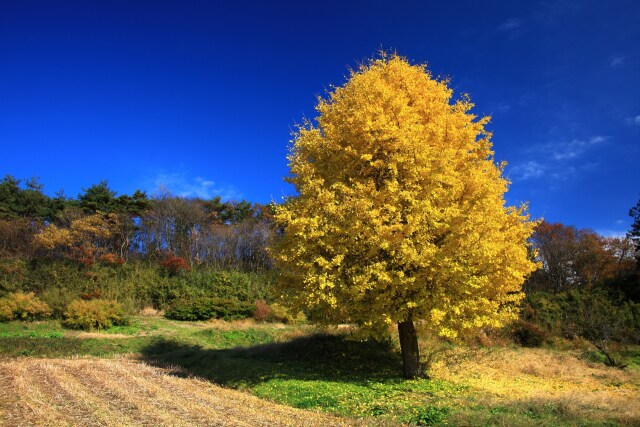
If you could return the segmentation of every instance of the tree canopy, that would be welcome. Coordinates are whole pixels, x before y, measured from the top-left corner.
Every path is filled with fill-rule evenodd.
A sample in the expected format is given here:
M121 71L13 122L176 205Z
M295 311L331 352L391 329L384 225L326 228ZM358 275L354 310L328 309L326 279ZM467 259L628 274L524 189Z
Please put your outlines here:
M630 209L629 214L634 220L631 226L631 230L627 233L627 237L633 241L635 245L636 257L637 263L640 268L640 199L633 208Z
M282 235L271 250L281 274L283 290L300 306L322 311L323 319L353 322L372 334L385 333L393 323L399 327L406 377L421 376L414 319L443 336L453 338L468 330L487 326L496 327L515 317L524 279L536 266L529 257L527 241L536 223L529 219L525 206L507 207L503 198L509 183L502 175L503 166L494 163L490 131L485 130L489 117L478 118L470 112L473 106L467 95L455 100L446 80L435 80L423 65L413 65L397 55L383 55L352 71L346 85L332 89L326 99L319 98L317 123L305 122L295 133L289 160L291 175L287 180L295 186L298 194L277 207L275 216L282 228Z
M20 185L23 181L10 175L6 175L0 182L0 219L25 218L45 219L49 220L55 216L63 207L58 203L59 199L49 199L43 192L43 186L36 177L28 179L24 181L24 189Z

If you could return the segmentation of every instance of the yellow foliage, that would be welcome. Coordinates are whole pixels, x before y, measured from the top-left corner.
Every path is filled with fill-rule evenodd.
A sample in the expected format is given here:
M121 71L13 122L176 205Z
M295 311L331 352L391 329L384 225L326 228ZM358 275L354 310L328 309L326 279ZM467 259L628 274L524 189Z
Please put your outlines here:
M42 248L51 250L57 246L70 246L73 244L74 240L69 229L59 228L55 224L50 224L35 236L35 244Z
M33 292L26 293L20 292L14 292L0 299L0 321L21 320L33 320L50 316L52 312L49 306L38 298Z
M85 241L95 239L106 239L112 236L114 229L118 223L118 218L116 214L106 214L96 213L98 214L89 215L73 221L70 228L76 240Z
M69 228L60 228L53 224L50 224L35 236L36 245L42 248L51 250L57 247L95 247L99 241L110 238L118 227L119 218L114 214L108 214L96 213L72 221Z
M504 197L509 183L502 175L503 165L494 164L490 132L485 129L490 117L479 118L469 112L473 106L467 95L454 101L447 81L435 80L423 65L413 65L397 55L383 55L352 72L347 83L319 99L317 125L307 121L295 134L289 160L291 175L288 179L299 193L277 207L275 216L285 233L270 249L282 276L281 289L300 306L321 310L326 320L354 322L375 332L408 318L427 320L441 336L454 337L464 330L482 327L496 327L515 317L524 278L537 267L527 255L527 241L536 223L530 220L525 207L506 207Z

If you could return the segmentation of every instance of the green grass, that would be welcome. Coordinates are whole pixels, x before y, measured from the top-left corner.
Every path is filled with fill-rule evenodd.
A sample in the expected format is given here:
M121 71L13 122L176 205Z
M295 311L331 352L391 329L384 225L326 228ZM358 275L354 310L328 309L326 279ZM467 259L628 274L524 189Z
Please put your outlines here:
M436 402L446 401L451 392L464 392L464 389L442 381L415 380L409 381L390 379L370 382L326 380L310 380L291 378L276 378L265 381L251 389L258 396L300 408L320 410L344 416L371 417L383 416L401 418L408 421L419 415L417 410L424 402L426 397L441 413L448 412L448 408Z
M640 348L636 346L634 347L630 346L622 350L613 353L615 358L621 361L624 366L628 369L640 370ZM598 351L584 351L580 357L585 360L596 363L606 364L607 361L604 355Z
M84 336L84 332L64 329L59 321L55 320L32 322L16 322L0 323L0 357L38 356L43 357L66 357L82 355L101 357L118 354L136 353L140 355L159 341L170 339L174 342L184 345L192 345L218 349L249 346L274 342L293 329L291 328L277 329L258 325L254 328L238 330L220 330L214 328L206 322L177 322L155 317L136 317L131 320L130 324L92 332L90 337Z
M432 416L444 419L450 413L446 403L468 392L465 387L438 380L405 380L400 377L401 361L391 342L354 341L342 335L312 334L286 340L286 334L279 335L267 330L248 329L241 331L203 331L199 333L211 340L205 345L181 343L175 340L158 340L143 352L147 362L161 366L179 366L191 374L207 379L226 387L248 390L260 397L299 408L318 410L342 416L363 418L374 417L391 421L408 421L420 419L420 410L428 402ZM250 338L262 344L244 347ZM224 342L230 345L226 348L218 348Z
M141 332L141 328L138 322L134 321L127 325L112 326L111 328L106 329L99 331L107 334L116 334L133 336L137 335Z
M275 342L278 336L271 330L250 328L245 330L236 330L224 331L213 329L202 330L196 337L200 338L208 345L214 348L224 349L225 348L244 347Z
M147 336L137 336L142 329L136 320L132 326L116 327L97 332L93 335L104 335L106 338L81 338L79 332L63 329L59 321L52 320L36 322L18 322L0 323L0 357L17 357L22 356L45 357L68 357L82 355L101 357L117 354L130 353L139 353L157 337ZM129 334L130 338L115 339L109 338L109 334Z
M458 425L472 427L499 426L536 427L542 426L555 427L567 426L592 427L615 427L621 425L632 425L626 423L620 424L613 419L605 420L600 419L596 420L592 419L588 416L580 416L569 412L561 404L536 401L516 401L507 405L490 406L482 405L471 405L461 408L448 418L450 425Z
M55 321L37 322L17 322L0 323L0 339L9 338L62 338L64 335L64 331L59 322Z

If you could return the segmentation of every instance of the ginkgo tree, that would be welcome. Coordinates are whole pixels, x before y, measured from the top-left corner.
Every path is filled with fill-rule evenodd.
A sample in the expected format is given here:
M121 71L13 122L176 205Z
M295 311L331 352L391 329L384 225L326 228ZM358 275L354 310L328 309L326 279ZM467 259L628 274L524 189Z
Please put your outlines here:
M405 378L422 377L416 325L425 325L443 337L454 338L467 331L484 327L498 327L515 318L523 281L536 267L528 253L527 241L536 223L529 218L526 206L506 207L504 198L509 182L503 176L503 165L494 162L490 132L485 129L490 117L478 118L470 112L473 106L467 95L455 100L446 80L435 79L424 65L414 65L398 55L384 53L352 71L345 85L332 88L326 98L319 97L316 122L307 121L297 128L288 160L291 174L286 180L294 185L298 194L277 205L275 217L282 234L270 249L281 277L280 286L295 306L311 308L326 322L351 322L372 335L388 334L391 326L398 328Z

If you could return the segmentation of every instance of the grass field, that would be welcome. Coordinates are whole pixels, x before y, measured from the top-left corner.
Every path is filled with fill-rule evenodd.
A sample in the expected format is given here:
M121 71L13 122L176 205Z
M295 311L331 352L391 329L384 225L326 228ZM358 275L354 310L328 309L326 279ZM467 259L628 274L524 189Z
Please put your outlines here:
M156 317L137 317L131 325L94 333L63 330L57 322L15 323L0 324L0 409L6 425L20 425L19 418L40 425L277 425L421 425L477 426L494 425L521 426L640 426L640 385L639 352L629 352L630 367L624 370L604 366L587 353L578 350L530 349L515 347L449 347L444 358L431 366L431 380L402 380L400 359L394 342L355 341L338 332L320 332L308 326L263 325L250 322L176 322ZM292 408L311 410L302 414Z

